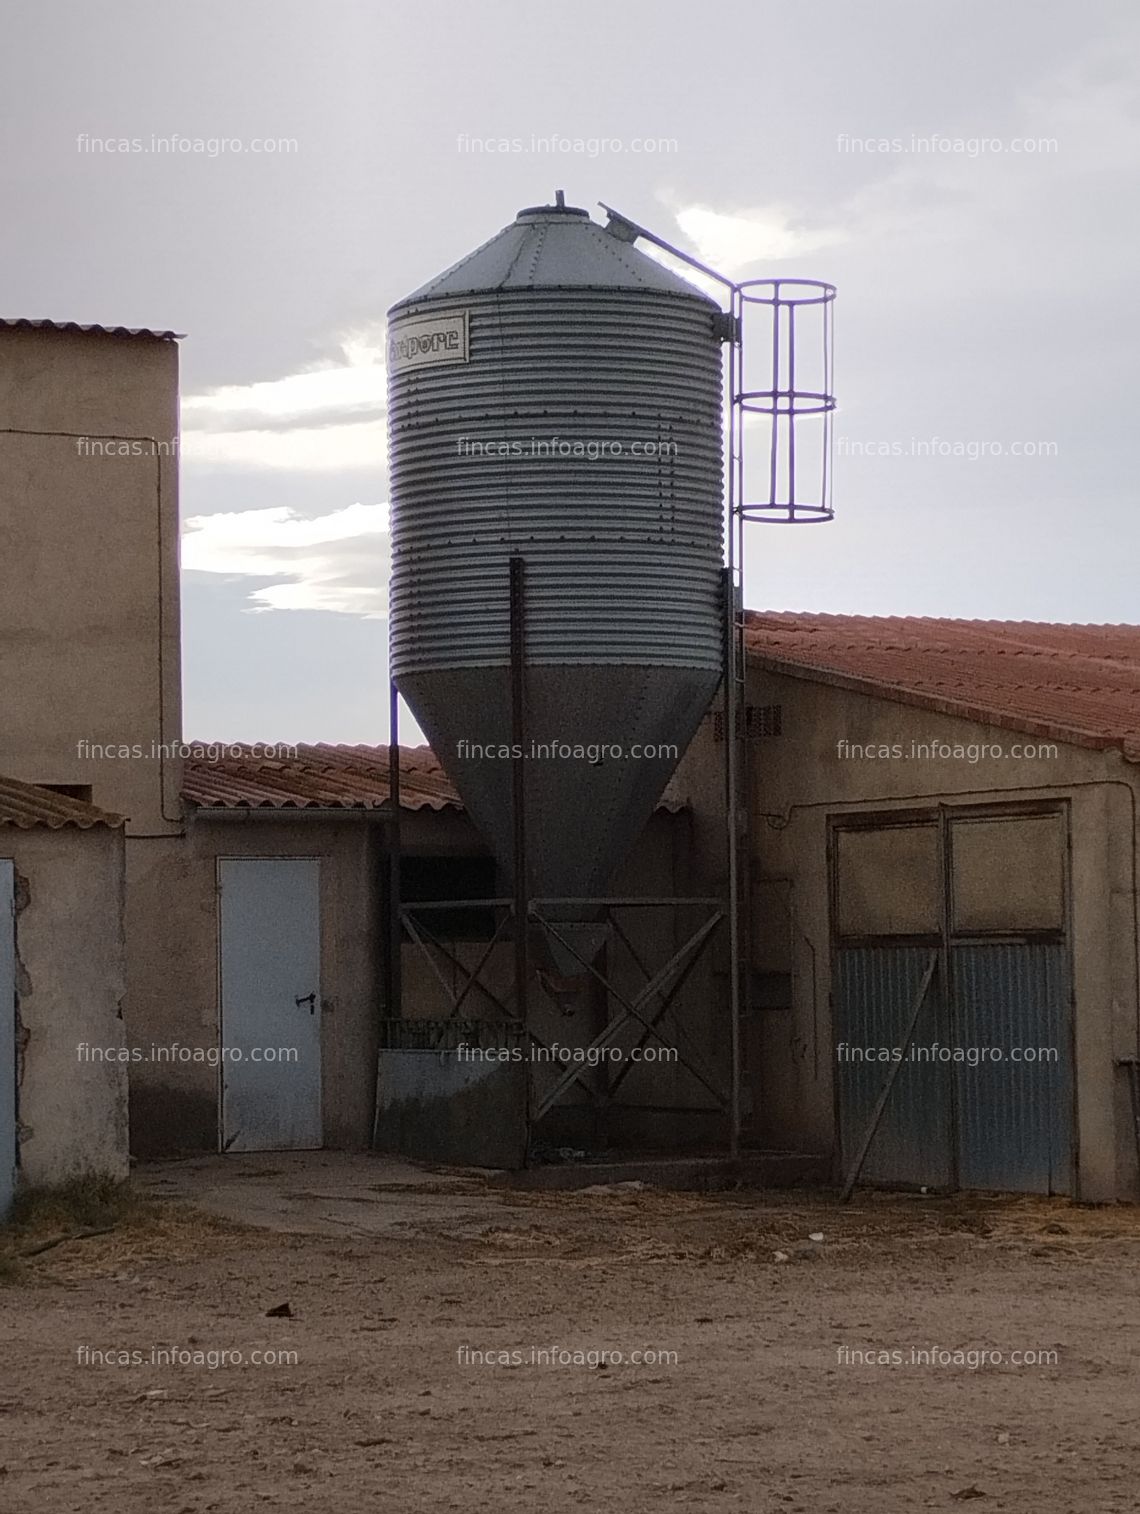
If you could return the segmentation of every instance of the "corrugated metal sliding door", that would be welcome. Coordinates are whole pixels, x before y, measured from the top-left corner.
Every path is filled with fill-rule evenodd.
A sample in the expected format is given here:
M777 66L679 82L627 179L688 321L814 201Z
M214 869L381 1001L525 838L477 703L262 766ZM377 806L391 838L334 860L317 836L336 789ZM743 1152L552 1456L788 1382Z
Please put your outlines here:
M991 808L836 827L832 834L834 951L833 1008L840 1159L846 1173L863 1140L894 1062L900 1066L862 1169L861 1180L881 1183L1066 1194L1073 1192L1073 1093L1070 955L1066 927L1066 821L1062 812L1001 812ZM908 1049L902 1047L926 966L936 958L934 977Z
M0 860L0 1223L8 1217L15 1191L17 1159L16 983L14 864L9 860Z
M898 824L833 832L836 942L833 995L837 1094L842 1165L846 1171L859 1148L879 1096L896 1060L902 1064L862 1169L862 1181L891 1184L951 1186L954 1173L950 1069L942 1063L901 1057L902 1044L932 952L939 951L941 906L939 833L935 822ZM914 1043L926 1045L947 1040L947 1011L941 975L936 972L917 1020Z
M1062 814L951 817L947 837L950 866L950 962L957 1045L978 1050L976 1064L955 1064L959 1186L967 1188L1064 1194L1073 1192L1073 1100L1070 955L1066 937L1065 826Z
M889 1053L901 1047L931 954L930 948L875 947L844 949L837 954L837 1074L844 1167L858 1148L892 1064ZM899 1072L862 1170L862 1180L872 1183L950 1186L954 1181L950 1068L942 1063L900 1059ZM920 1013L915 1039L931 1043L946 1040L946 1010L941 986L936 976Z
M322 1145L321 1082L320 869L317 859L224 859L219 861L221 1041L221 1149L240 1151L315 1149Z
M955 1068L959 1125L959 1186L966 1188L1065 1194L1072 1193L1071 1125L1072 1092L1068 1046L1069 973L1067 948L1059 944L999 944L955 947L951 957L959 1040L983 1048L1020 1048L1020 1059L981 1060L977 1066L959 1065Z

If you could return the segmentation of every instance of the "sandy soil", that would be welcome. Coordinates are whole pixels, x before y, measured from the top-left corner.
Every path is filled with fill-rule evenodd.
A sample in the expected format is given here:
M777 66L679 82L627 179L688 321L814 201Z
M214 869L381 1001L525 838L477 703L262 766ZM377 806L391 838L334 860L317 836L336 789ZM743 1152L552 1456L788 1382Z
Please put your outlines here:
M1140 1508L1140 1422L1136 1374L1140 1210L1081 1209L1050 1202L861 1195L845 1210L824 1194L675 1195L658 1191L507 1195L468 1179L319 1154L174 1165L140 1174L140 1187L173 1194L158 1219L56 1248L27 1263L27 1280L0 1287L0 1510L247 1514L247 1510L374 1511L748 1510L748 1514L876 1514L968 1506L1040 1514L1108 1514ZM626 1355L604 1366L530 1358L531 1349ZM250 1360L255 1351L296 1354L271 1366ZM1047 1362L1014 1363L1011 1353L1056 1352ZM153 1347L186 1353L178 1362L152 1363ZM651 1364L628 1359L635 1352L673 1353ZM520 1358L480 1362L472 1353L518 1353ZM113 1354L135 1351L142 1361L119 1366ZM1002 1351L999 1362L952 1354ZM911 1350L948 1353L924 1365ZM288 1301L291 1318L266 1315ZM219 1351L245 1355L217 1366ZM879 1362L856 1353L900 1353Z

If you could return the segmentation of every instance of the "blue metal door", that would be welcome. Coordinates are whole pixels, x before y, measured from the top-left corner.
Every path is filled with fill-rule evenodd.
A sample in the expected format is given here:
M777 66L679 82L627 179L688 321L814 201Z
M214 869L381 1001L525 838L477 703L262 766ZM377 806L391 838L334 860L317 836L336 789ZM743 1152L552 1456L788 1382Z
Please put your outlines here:
M902 1045L931 955L931 947L846 947L836 953L835 1025L842 1167L847 1170L869 1126L879 1095L892 1071L894 1053L898 1051L899 1071L861 1171L862 1182L951 1187L954 1181L950 1067L925 1055L928 1048L948 1041L947 1010L940 972L935 974L916 1023L912 1046L904 1058Z
M0 860L0 1223L8 1218L15 1190L17 1153L16 1134L16 1040L14 864L9 860Z
M221 1149L247 1151L319 1148L322 1144L321 1081L320 866L316 859L227 859L219 861L221 1038Z
M957 1042L990 1053L972 1065L955 1065L958 1120L959 1185L964 1188L1067 1194L1072 1192L1072 1081L1071 1077L1068 950L1063 943L979 943L952 947L951 957Z
M864 1182L1071 1195L1073 1180L1073 1105L1069 953L1065 943L976 942L951 946L949 1002L937 975L860 1174ZM869 1054L881 1045L899 1046L929 948L885 947L841 948L836 955L835 1020L841 1155L845 1169L859 1145L892 1065Z

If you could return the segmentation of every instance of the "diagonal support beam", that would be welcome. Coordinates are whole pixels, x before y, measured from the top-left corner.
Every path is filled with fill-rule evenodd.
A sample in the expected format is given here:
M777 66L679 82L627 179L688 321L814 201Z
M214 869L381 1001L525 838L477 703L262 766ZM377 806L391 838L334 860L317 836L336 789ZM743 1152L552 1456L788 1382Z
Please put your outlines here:
M923 1007L935 977L939 954L937 950L932 951L911 1012L898 1061L894 1061L877 1100L863 1138L841 1192L841 1203L849 1202L900 1070L906 1058Z
M608 1044L631 1017L635 1019L663 1045L677 1052L682 1064L717 1101L723 1108L727 1107L728 1099L674 1044L667 1040L641 1012L643 1007L665 991L665 986L691 953L698 952L724 916L719 910L696 930L631 1002L625 997L566 940L550 922L540 915L535 916L539 923L591 973L623 1007L624 1013L614 1018L590 1045L590 1050ZM562 1077L546 1095L535 1112L536 1119L547 1113L576 1079L572 1071Z
M402 913L403 924L428 962L447 998L452 1003L452 1013L457 1016L463 1000L472 987L476 985L477 978L490 954L489 947L473 975L427 927L411 918L411 912L405 909ZM457 996L441 971L424 937L428 937L437 950L468 980L461 994ZM508 1019L514 1018L504 1004L483 983L478 983L479 991Z
M703 954L711 937L706 937L679 974L668 995L660 1005L652 1020L652 1028L644 1029L635 1050L639 1053L645 1047ZM635 1063L630 1059L625 1062L609 1087L608 1100L612 1102L614 1096ZM679 1031L680 1027L674 1026L675 1031Z
M464 964L446 944L421 921L420 928L423 934L449 964L453 966L458 974L467 979L463 989L458 996L452 994L456 1012L471 989L476 987L488 1002L501 1012L504 1018L513 1020L518 1018L503 1000L478 978L490 957L491 951L511 918L509 912L488 945L474 971Z
M573 1079L578 1082L590 1097L597 1107L604 1103L604 1096L599 1094L587 1081L584 1070L573 1069ZM529 1033L529 1040L543 1049L549 1051L549 1044L532 1029Z

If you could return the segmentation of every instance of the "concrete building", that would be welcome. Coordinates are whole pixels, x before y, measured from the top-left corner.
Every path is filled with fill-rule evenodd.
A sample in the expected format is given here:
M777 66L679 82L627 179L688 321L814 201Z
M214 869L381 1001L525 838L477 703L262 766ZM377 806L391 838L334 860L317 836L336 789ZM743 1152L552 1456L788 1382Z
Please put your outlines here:
M387 803L387 753L315 753L286 765L219 760L211 747L183 785L178 618L178 371L175 333L12 320L0 322L0 494L14 502L0 603L0 689L11 717L0 735L0 763L17 778L125 815L127 980L125 1012L131 1049L132 1129L139 1153L248 1146L365 1145L372 1138L377 1047L385 1034L382 807ZM411 898L455 885L499 886L483 845L433 761L407 753L403 802L406 887ZM665 1068L656 1100L642 1073L626 1078L619 1116L657 1137L664 1125L680 1140L708 1139L707 1098L677 1091L682 1075ZM633 894L675 889L684 852L676 806L665 803L624 872ZM425 1023L452 1010L439 969L409 942L403 947L406 1013ZM220 1066L224 1049L253 1039L296 1053L297 1061L272 1067ZM563 1136L583 1140L585 1078L566 1090ZM668 941L673 925L661 920L632 930L646 951ZM488 968L501 993L508 950L495 946ZM483 956L476 938L449 942L456 960ZM499 1013L481 988L479 1024Z
M148 938L156 853L181 837L181 685L178 552L178 350L175 333L17 319L0 320L0 498L4 503L4 552L0 570L0 692L6 716L0 736L0 771L124 818L116 844L125 851L125 917L128 954Z
M125 988L124 935L124 857L121 819L87 803L0 777L0 1216L5 1212L17 1186L55 1185L89 1173L121 1180L128 1171L127 1110L128 1084L122 1004Z
M0 319L0 497L4 502L3 592L0 596L0 695L19 720L6 720L0 748L3 770L26 782L53 787L127 818L126 834L133 839L178 832L180 765L169 753L182 735L178 558L178 350L173 333Z
M499 1081L481 1088L482 1118L459 1121L438 1069L446 1067L460 1092L481 1081L481 1061L458 1050L461 1035L473 1044L509 1017L513 961L509 941L495 942L496 912L462 908L419 919L401 950L402 1016L390 1011L386 903L390 811L388 748L304 746L287 750L229 748L188 760L185 773L186 829L176 853L168 851L148 915L147 937L133 954L132 1037L146 1041L144 1058L131 1065L134 1147L142 1156L215 1149L367 1147L379 1122L378 1138L427 1155L492 1164L514 1150L500 1100L516 1096ZM419 747L401 752L401 891L405 902L494 898L504 893L493 860L431 752ZM706 1143L723 1121L676 1067L651 1079L630 1077L610 1119L612 1135L653 1141L669 1130L680 1145ZM667 794L616 886L641 894L670 891L686 864L686 817L679 803ZM596 1137L593 1106L579 1086L552 1113L546 1139L555 1143ZM661 950L653 934L674 929L667 919L628 927L636 950ZM482 960L485 970L456 1015L465 975ZM437 1076L412 1096L413 1077L430 1063ZM560 1020L563 1043L578 1028Z
M869 1059L873 1049L901 1047L929 959L936 959L935 985L916 1022L911 1050L903 1063L863 1172L869 1180L1065 1193L1090 1201L1140 1197L1137 1157L1138 954L1137 801L1140 794L1140 627L1051 625L752 613L747 634L753 978L748 1019L753 1139L829 1155L836 1175L849 1168L891 1063ZM701 792L710 778L689 768L689 788Z

